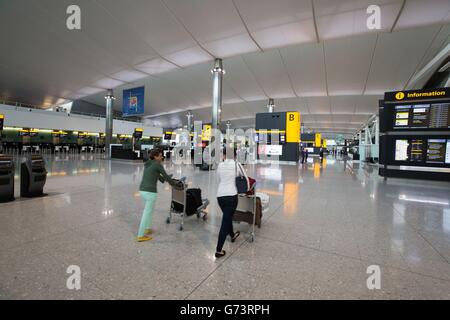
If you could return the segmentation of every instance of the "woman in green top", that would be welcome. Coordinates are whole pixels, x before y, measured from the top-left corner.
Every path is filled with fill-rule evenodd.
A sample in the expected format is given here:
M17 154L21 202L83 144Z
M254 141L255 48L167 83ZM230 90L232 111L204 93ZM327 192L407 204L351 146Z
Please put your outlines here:
M174 181L166 172L161 164L164 159L162 149L154 149L150 151L149 158L151 159L147 161L144 166L144 171L142 181L140 185L140 196L145 200L145 205L139 228L137 241L141 242L144 241L152 240L151 233L153 232L151 227L153 211L157 193L157 183L159 179L163 184L166 180L169 184L174 185Z

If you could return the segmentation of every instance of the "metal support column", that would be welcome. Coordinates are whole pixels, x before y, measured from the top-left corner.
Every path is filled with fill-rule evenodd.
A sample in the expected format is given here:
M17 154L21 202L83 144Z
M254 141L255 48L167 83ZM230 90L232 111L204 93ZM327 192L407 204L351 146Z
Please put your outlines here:
M269 98L269 101L267 106L268 110L269 113L273 113L275 108L274 100L273 98Z
M213 75L213 90L212 113L212 129L218 129L221 119L222 97L222 82L223 74L225 74L225 70L223 68L222 63L222 59L215 59L214 67L211 71Z
M192 125L192 121L193 115L189 109L187 115L186 113L187 119L187 128L189 133L191 134L192 132L193 127Z
M115 100L112 89L108 89L108 93L105 97L106 101L106 116L105 137L105 155L106 159L111 159L111 147L113 128L113 100Z

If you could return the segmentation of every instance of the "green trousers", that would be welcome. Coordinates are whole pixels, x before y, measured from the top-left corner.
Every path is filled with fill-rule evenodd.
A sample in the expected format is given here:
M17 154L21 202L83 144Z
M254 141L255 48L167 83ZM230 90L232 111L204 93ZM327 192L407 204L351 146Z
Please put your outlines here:
M138 233L138 237L140 237L144 236L144 233L146 229L150 229L151 228L153 212L154 208L154 204L156 200L157 193L142 191L140 191L140 196L144 199L145 203L145 205L142 216Z

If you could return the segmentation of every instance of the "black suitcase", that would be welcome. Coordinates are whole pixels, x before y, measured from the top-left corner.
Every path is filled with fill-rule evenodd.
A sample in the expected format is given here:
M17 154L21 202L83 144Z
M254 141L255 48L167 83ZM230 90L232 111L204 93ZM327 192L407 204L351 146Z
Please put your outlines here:
M197 188L191 188L186 190L186 215L190 216L191 215L195 214L197 212L197 208L201 206L202 202L201 189ZM183 212L184 208L183 205L172 201L172 207L175 212Z

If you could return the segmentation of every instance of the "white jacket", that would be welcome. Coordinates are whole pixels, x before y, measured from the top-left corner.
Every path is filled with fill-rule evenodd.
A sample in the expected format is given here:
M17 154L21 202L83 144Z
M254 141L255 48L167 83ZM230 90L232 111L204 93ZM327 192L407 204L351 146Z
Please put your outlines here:
M236 169L236 164L234 160L230 159L226 159L225 161L221 162L218 166L217 170L217 174L219 181L217 195L217 197L230 196L237 195L236 180L236 170L240 170L245 177L246 175L241 166L239 164Z

